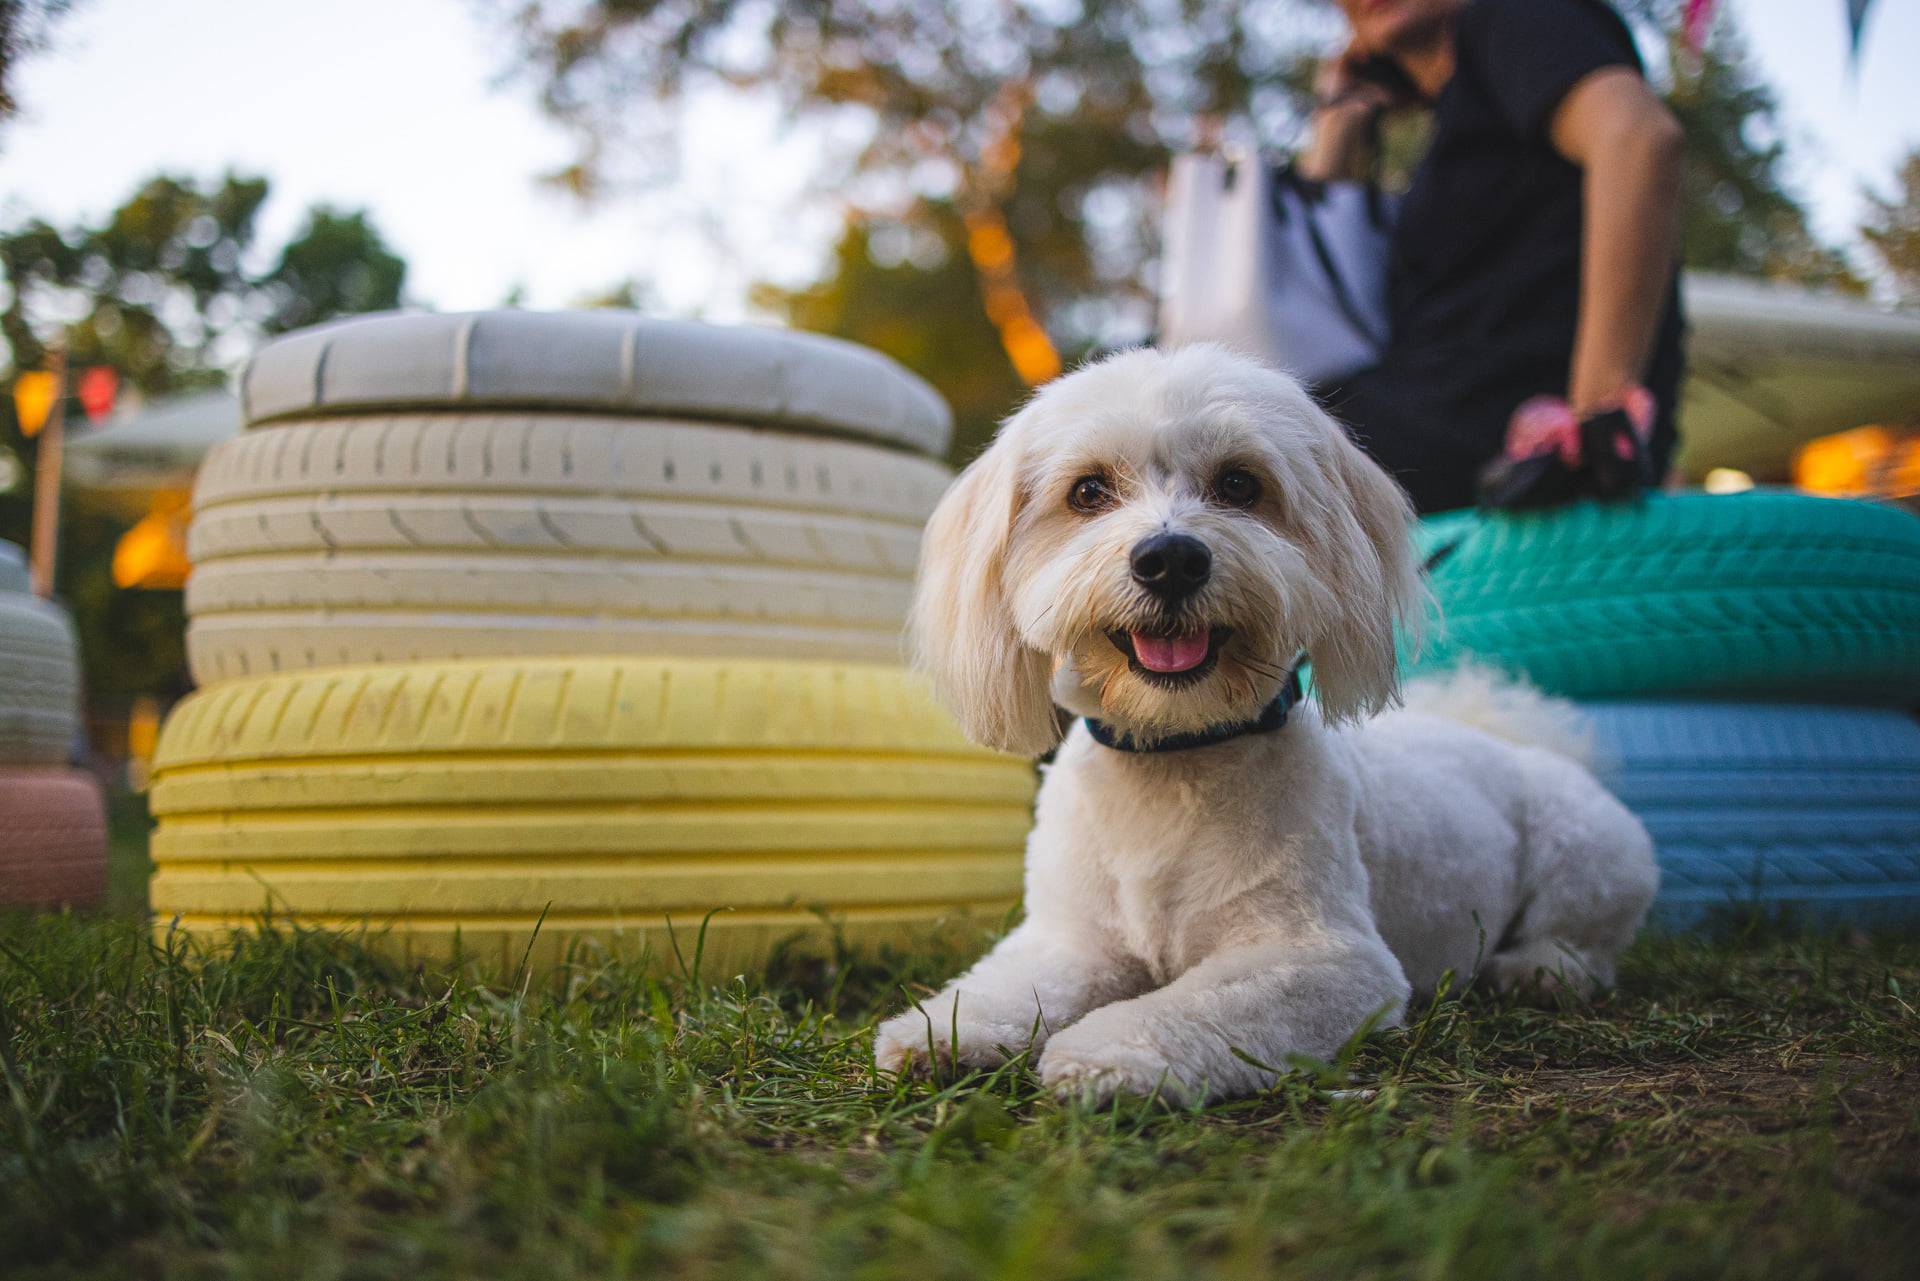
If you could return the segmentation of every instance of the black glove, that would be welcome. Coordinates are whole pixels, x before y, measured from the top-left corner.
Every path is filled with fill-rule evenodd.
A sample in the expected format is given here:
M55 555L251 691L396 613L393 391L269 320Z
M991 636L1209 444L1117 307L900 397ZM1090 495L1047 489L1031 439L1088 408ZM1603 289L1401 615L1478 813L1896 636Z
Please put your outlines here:
M1486 465L1479 474L1477 492L1481 507L1514 510L1554 507L1587 498L1616 501L1633 497L1653 483L1651 462L1625 410L1611 409L1586 418L1580 424L1581 459L1570 466L1556 448L1519 458L1503 454Z

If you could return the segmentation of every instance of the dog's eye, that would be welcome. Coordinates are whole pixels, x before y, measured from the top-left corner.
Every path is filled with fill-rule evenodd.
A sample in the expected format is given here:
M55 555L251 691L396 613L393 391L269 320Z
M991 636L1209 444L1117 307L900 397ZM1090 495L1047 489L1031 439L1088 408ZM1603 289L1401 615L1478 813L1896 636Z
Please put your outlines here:
M1213 486L1214 496L1224 504L1241 508L1251 507L1259 498L1261 493L1260 481L1251 473L1242 468L1231 468L1218 475Z
M1068 496L1068 505L1075 510L1084 513L1092 513L1104 510L1113 504L1114 495L1105 477L1098 475L1087 475L1079 478L1073 483Z

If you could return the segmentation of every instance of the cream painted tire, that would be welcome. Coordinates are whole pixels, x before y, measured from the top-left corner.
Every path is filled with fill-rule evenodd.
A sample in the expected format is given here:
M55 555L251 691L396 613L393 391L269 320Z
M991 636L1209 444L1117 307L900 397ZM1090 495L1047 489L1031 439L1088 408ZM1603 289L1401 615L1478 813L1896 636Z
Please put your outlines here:
M453 657L617 653L896 661L921 527L951 476L937 463L874 446L707 424L555 414L415 415L297 422L256 431L216 448L201 471L189 543L196 570L188 586L189 658L199 682L317 666Z
M701 419L865 440L940 457L951 437L951 411L934 387L878 351L823 335L756 326L724 326L649 317L626 311L542 312L510 309L464 314L383 313L357 316L284 335L261 346L239 380L242 415L249 426L289 419L408 410L455 412L537 410Z
M973 748L905 672L880 666L644 659L533 660L405 665L290 674L228 682L190 697L167 720L155 762L152 902L158 926L214 937L263 915L371 931L405 954L513 966L538 933L535 957L551 963L582 939L670 959L669 920L684 951L709 911L708 960L717 966L747 966L789 935L820 937L830 921L859 941L898 937L917 924L959 914L995 921L1017 900L1035 775L1028 763Z
M70 756L79 733L77 644L72 624L61 608L20 591L0 591L0 765L65 763Z
M95 906L104 898L106 887L106 830L103 800L96 781L84 772L62 768L0 768L0 908L50 908Z

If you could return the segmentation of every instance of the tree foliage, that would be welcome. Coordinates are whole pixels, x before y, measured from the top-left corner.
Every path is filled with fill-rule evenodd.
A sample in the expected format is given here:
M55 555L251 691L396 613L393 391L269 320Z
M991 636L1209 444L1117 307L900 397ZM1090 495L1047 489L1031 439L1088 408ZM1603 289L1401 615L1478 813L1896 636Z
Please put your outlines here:
M1683 205L1683 245L1687 264L1695 269L1789 281L1862 293L1866 287L1839 252L1820 243L1811 229L1805 207L1790 190L1784 172L1787 155L1777 96L1760 78L1736 29L1723 17L1698 55L1679 48L1677 35L1670 40L1669 51L1674 74L1667 101L1685 131L1687 160Z
M331 317L390 309L400 304L406 273L406 263L388 248L364 211L341 211L321 204L311 210L301 231L282 251L275 266L254 284L263 297L260 331L270 335L310 325Z
M406 269L363 215L316 207L294 239L258 267L257 220L270 188L266 179L229 174L214 184L161 175L146 181L99 225L60 228L38 218L0 235L0 267L8 287L0 327L15 368L34 368L44 361L45 344L57 331L64 339L74 364L112 364L128 382L152 393L213 384L260 337L336 315L397 306Z
M755 301L802 329L833 334L879 350L934 379L953 409L958 427L955 456L966 459L983 445L996 422L1021 398L1024 388L985 315L977 277L963 256L949 248L961 235L959 214L951 206L929 202L910 222L852 219L834 249L832 260L818 282L796 291L764 286L755 292Z
M72 9L72 0L0 0L0 129L20 108L13 89L19 63L25 58L46 48L51 28Z
M1920 147L1909 151L1896 171L1896 188L1891 197L1867 192L1869 213L1860 233L1888 271L1902 305L1920 307Z
M845 194L849 219L825 277L813 290L763 290L760 298L795 322L880 346L931 378L960 408L959 456L978 443L1020 388L982 307L991 301L969 268L969 215L987 204L1012 238L1018 286L1066 356L1151 332L1158 186L1169 153L1191 142L1194 120L1207 114L1247 116L1263 142L1277 146L1298 126L1299 52L1308 37L1331 30L1326 8L1241 0L788 0L751 4L730 0L530 0L517 11L517 38L544 107L578 132L581 152L561 176L589 194L638 176L654 180L669 172L674 114L695 86L722 84L776 95L796 121L837 122L854 112L872 124L856 147L827 157L821 186ZM888 256L887 245L916 245L911 257Z
M776 94L798 122L864 114L872 128L849 154L830 155L820 182L847 201L847 228L813 288L760 290L759 300L794 323L880 346L931 378L956 404L961 424L955 454L965 459L1018 394L981 306L990 301L966 270L969 207L990 199L1011 233L1019 283L1054 341L1069 356L1150 333L1157 257L1158 180L1173 152L1192 143L1197 119L1238 117L1243 138L1276 150L1299 140L1313 57L1330 47L1341 28L1329 5L1247 0L602 0L529 0L516 11L521 57L547 111L576 130L581 149L563 178L588 195L633 178L669 175L675 109L697 85L721 84ZM1688 176L1683 194L1687 263L1700 268L1859 289L1843 257L1818 242L1788 185L1777 99L1759 78L1726 14L1700 57L1678 50L1679 0L1624 0L1621 7L1653 44L1668 43L1672 106L1687 128ZM992 189L986 178L1001 146L1016 158L1007 181ZM1005 389L996 405L983 389ZM907 258L889 247L916 245Z
M44 366L48 342L61 338L72 366L107 365L117 370L124 384L150 394L218 385L260 337L343 314L397 306L406 268L362 213L315 207L295 237L274 254L258 244L257 219L270 191L266 179L229 174L214 183L164 176L149 179L100 223L61 228L35 218L0 234L0 273L4 273L0 331L7 348L6 374ZM70 503L61 527L61 589L79 628L89 687L96 699L119 703L134 693L172 691L181 672L183 623L178 593L117 591L109 574L112 551L126 523L112 514ZM19 432L12 397L0 398L0 445L31 468L37 446ZM0 493L0 538L24 542L30 513L27 492Z

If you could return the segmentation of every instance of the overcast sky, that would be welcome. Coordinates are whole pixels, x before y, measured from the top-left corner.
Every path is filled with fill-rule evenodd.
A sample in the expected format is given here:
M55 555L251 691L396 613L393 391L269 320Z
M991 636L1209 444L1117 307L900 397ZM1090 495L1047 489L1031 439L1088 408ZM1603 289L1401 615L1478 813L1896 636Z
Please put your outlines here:
M726 319L742 315L744 285L761 275L805 279L835 226L830 213L797 200L818 149L782 141L772 111L749 103L706 101L692 123L684 179L674 190L611 200L591 212L534 181L569 158L568 139L538 114L529 85L502 82L511 51L470 0L82 0L78 13L57 30L57 48L22 67L17 88L26 113L10 127L0 159L0 223L35 213L62 222L103 213L155 170L210 176L231 166L273 179L264 236L276 244L314 200L364 207L411 266L408 294L444 310L493 305L518 287L530 305L558 307L631 277L652 282L668 309ZM1784 102L1797 186L1811 201L1821 233L1844 242L1859 218L1861 184L1888 186L1897 155L1920 142L1920 83L1911 61L1920 44L1920 1L1877 0L1857 78L1846 69L1844 0L1725 0Z

